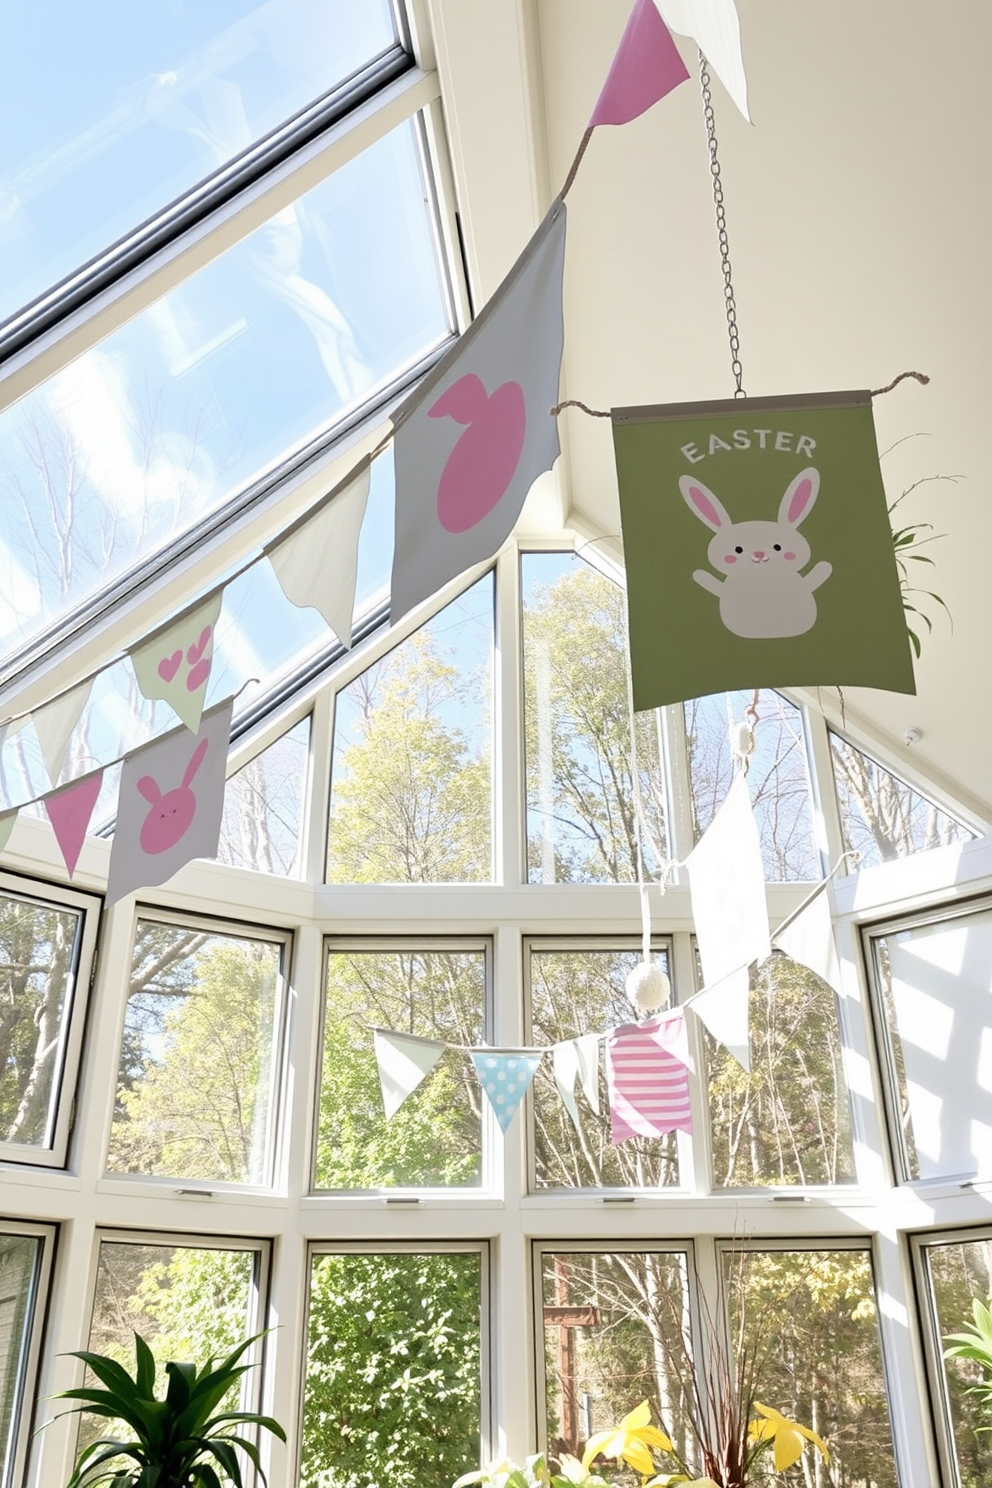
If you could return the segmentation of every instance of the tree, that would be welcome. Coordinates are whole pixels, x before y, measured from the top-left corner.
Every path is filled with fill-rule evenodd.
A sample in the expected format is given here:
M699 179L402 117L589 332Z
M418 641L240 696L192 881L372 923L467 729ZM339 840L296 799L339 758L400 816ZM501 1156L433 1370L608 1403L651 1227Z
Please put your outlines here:
M731 1053L706 1036L714 1180L720 1186L835 1184L853 1181L854 1171L849 1099L842 1066L835 992L826 982L779 952L763 964L752 984L750 998L751 1072L746 1072Z
M430 630L421 630L345 689L356 716L354 739L335 754L328 862L329 881L363 883L488 881L492 876L490 750L472 740L450 717L480 701L480 681L444 659Z
M215 936L188 938L189 932L166 926L150 926L136 959L155 962L151 943L162 942L168 966L154 976L148 966L144 984L131 991L116 1111L108 1160L111 1170L217 1181L262 1183L266 1181L271 1103L275 1093L274 1040L281 951L276 944ZM168 945L177 937L182 950Z
M791 1475L811 1488L895 1488L895 1469L880 1348L870 1253L866 1250L756 1250L726 1256L729 1294L732 1327L740 1327L759 1359L759 1398L827 1439L831 1454L829 1467L817 1454L806 1454Z
M484 1030L485 968L481 953L414 949L403 951L331 951L328 962L315 1181L320 1188L471 1185L481 1178L481 1111L478 1085L466 1053L451 1049L387 1124L385 1120L370 1027L381 1026L464 1046L480 1043Z
M426 1480L443 1488L478 1460L480 1413L480 1263L476 1254L321 1254L314 1257L311 1279L306 1395L304 1403L302 1488L363 1488L388 1483L391 1488L420 1488Z
M39 905L7 895L0 896L0 1134L5 1141L39 1147L46 1145L57 1087L58 1063L61 1054L64 1019L68 1016L70 980L80 920L77 912Z
M934 804L838 735L831 734L832 755L846 846L858 853L861 867L888 861L955 842L969 840L972 834Z
M524 618L525 693L529 870L532 880L547 882L629 882L637 880L637 838L632 772L625 613L622 590L579 560L575 567L547 586L539 586ZM659 869L658 854L665 851L664 791L654 714L639 714L636 719L639 785L649 840L642 844L649 871Z

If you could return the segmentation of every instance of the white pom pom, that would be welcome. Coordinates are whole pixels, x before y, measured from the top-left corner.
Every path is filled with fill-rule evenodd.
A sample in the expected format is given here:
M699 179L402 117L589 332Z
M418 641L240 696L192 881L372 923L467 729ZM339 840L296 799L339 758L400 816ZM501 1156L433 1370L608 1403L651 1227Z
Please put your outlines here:
M640 1013L649 1013L659 1010L668 1003L671 991L669 979L660 966L642 960L627 976L625 982L625 990L628 998L634 1008Z

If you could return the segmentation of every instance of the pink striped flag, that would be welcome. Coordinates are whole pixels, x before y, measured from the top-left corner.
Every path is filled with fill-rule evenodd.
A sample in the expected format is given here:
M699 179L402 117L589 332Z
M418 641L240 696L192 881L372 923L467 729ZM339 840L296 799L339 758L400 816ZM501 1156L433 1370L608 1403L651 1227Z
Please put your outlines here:
M607 1042L607 1071L611 1116L611 1142L615 1145L632 1136L659 1136L676 1129L691 1133L692 1127L689 1093L688 1046L683 1010L675 1010L652 1018L642 1023L624 1025L614 1030Z

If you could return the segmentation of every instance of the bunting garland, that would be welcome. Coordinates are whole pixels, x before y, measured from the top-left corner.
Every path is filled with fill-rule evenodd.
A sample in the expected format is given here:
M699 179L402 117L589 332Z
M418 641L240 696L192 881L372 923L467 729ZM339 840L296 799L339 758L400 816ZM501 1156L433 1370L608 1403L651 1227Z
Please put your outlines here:
M175 618L134 647L129 654L136 679L143 694L148 700L166 700L188 729L195 733L199 727L213 660L214 634L223 598L223 589L219 589Z
M481 1085L487 1096L501 1129L505 1134L531 1083L542 1058L542 1052L519 1050L471 1051L471 1058Z
M611 1142L616 1145L633 1136L657 1137L674 1130L693 1132L689 1093L688 1047L683 1011L678 1010L649 1019L645 1023L622 1025L607 1040L607 1070L611 1115Z
M45 797L43 803L51 824L70 879L73 877L86 833L102 784L103 770L101 769L76 780Z

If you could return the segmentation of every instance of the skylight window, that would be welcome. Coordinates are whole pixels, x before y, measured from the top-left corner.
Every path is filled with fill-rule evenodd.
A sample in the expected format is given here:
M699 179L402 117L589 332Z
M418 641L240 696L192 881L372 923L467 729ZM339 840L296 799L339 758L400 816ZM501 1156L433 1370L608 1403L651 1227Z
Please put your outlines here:
M403 57L390 0L216 0L211 4L132 5L126 0L102 0L85 6L24 5L5 9L3 46L8 59L0 108L0 321L8 317L194 187L249 152L287 120L376 64Z
M401 125L125 326L50 379L0 417L0 486L6 517L0 549L0 651L15 648L167 543L301 443L334 427L438 347L451 329L416 120Z

